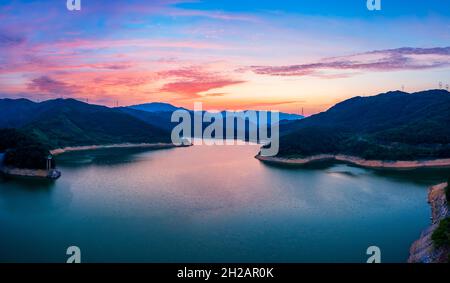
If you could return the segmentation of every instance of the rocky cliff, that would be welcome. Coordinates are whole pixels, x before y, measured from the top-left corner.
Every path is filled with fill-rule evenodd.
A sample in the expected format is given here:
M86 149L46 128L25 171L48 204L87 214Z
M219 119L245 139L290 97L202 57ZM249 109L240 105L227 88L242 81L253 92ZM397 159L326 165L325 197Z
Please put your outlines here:
M425 231L423 231L419 239L413 243L410 249L410 255L408 259L408 263L440 263L447 262L450 250L448 247L444 248L437 248L433 246L433 243L431 238L433 233L437 228L441 220L450 217L449 208L446 199L445 192L446 182L441 184L437 185L430 188L428 194L428 203L430 204L432 213L431 219L432 223Z

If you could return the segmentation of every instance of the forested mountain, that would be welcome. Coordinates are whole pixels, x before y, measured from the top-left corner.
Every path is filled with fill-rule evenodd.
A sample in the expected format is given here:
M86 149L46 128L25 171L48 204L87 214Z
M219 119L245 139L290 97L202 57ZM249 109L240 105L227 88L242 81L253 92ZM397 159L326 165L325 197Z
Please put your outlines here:
M119 110L101 106L89 104L72 99L59 99L36 103L23 99L17 100L0 100L0 127L5 128L17 128L33 134L43 143L52 148L68 146L119 143L128 142L132 143L143 142L170 142L170 133L163 129L148 124Z
M339 103L327 111L302 120L282 125L279 156L287 157L300 156L308 156L318 154L335 154L339 153L359 156L368 159L397 160L403 160L450 157L450 93L445 90L429 90L410 94L398 91L390 92L368 97L355 97Z

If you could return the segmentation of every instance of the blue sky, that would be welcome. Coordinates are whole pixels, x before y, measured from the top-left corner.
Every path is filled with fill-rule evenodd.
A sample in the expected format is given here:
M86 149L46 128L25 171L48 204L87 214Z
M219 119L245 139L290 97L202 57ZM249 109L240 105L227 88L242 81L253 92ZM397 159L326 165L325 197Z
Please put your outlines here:
M282 0L278 1L268 0L255 0L233 1L211 0L209 1L194 1L186 3L182 3L175 5L182 8L206 10L212 11L219 10L233 12L262 12L279 11L304 15L317 15L334 17L355 18L361 18L381 16L386 17L417 16L439 15L449 17L450 15L450 5L444 1L438 0L429 0L425 1L421 0L382 0L382 11L375 13L371 12L366 9L366 0L347 0L343 1L329 0L318 0L314 1L308 0Z

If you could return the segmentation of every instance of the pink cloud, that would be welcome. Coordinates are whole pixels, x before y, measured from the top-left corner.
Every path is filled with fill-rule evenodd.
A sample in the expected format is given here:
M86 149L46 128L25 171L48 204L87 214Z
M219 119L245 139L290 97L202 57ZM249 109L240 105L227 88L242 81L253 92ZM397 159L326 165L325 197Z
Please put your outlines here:
M134 64L130 62L118 62L116 63L109 63L91 64L86 64L85 67L89 67L93 68L111 70L121 70L128 69L134 66Z
M199 49L220 49L225 47L220 45L208 42L183 40L169 40L147 39L129 39L125 40L119 39L111 40L103 39L105 40L85 39L81 40L63 41L41 44L34 47L39 50L69 50L74 51L78 49L103 49L101 48L114 49L128 47L155 48L176 48Z
M114 70L126 69L146 62L138 57L151 56L151 49L163 50L198 49L217 49L224 48L223 46L207 42L193 41L151 40L142 39L120 40L83 40L61 41L52 43L26 44L21 44L25 41L19 37L0 34L0 50L2 45L7 47L3 52L6 56L0 58L0 74L11 73L37 72L44 73L88 68ZM127 62L123 61L123 57L131 57ZM148 52L142 55L142 51ZM12 44L17 45L12 48ZM147 61L152 61L150 57Z
M42 76L32 80L28 85L28 88L31 90L42 92L47 94L68 95L75 93L75 87L64 82L53 79L47 76Z
M21 36L6 32L1 32L0 30L0 48L12 48L22 44L26 41L25 37Z
M441 48L403 48L374 51L347 56L328 58L315 63L280 66L252 66L248 68L257 74L276 76L315 76L325 78L335 78L348 77L357 74L354 72L350 74L346 73L342 74L327 74L325 70L352 71L385 71L430 69L450 66L450 47L445 47Z

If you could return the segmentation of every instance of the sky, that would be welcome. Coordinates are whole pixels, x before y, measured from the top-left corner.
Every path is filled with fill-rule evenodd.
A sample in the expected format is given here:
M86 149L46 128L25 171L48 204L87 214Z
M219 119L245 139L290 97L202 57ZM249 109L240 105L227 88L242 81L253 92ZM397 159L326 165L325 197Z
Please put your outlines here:
M443 87L450 83L450 4L440 0L381 0L381 11L369 11L365 0L274 0L133 0L129 1L81 0L81 11L68 11L65 0L34 1L30 0L0 0L0 98L26 98L38 101L55 98L73 98L109 106L123 106L151 102L166 102L192 109L194 102L203 102L203 109L215 110L261 109L300 113L301 109L308 115L324 111L336 103L354 96L366 96L399 89L411 92L435 88L442 82Z

